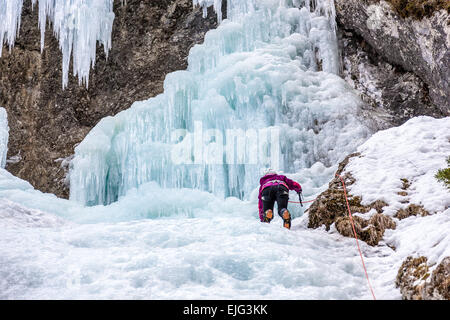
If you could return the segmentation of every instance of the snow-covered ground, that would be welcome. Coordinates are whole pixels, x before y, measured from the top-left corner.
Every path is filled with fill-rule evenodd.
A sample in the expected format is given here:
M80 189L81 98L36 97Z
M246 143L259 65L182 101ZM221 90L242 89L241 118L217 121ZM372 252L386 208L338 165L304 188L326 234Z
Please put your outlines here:
M352 239L346 239L336 235L327 235L322 231L307 230L295 221L292 232L282 228L279 218L270 225L260 223L257 219L248 216L249 207L242 207L233 216L202 218L143 220L115 223L107 223L54 226L53 218L44 218L49 221L48 227L41 225L2 225L0 255L1 299L100 299L217 299L341 299L368 298L364 277Z
M132 210L144 204L116 206L82 207L72 202L40 193L1 170L0 213L0 290L2 299L102 298L153 299L372 299L369 291L354 240L323 229L307 229L307 215L296 218L290 231L283 228L278 217L270 224L260 223L256 216L256 201L242 201L233 197L223 201L209 194L209 198L202 203L197 201L190 214L155 218L128 216L128 221L117 221L116 212ZM375 165L384 177L383 181L399 176L410 179L415 199L426 199L430 190L413 186L414 182L444 166L444 160L449 148L448 136L449 118L439 120L422 117L413 119L401 127L380 132L359 148L364 157L352 160L349 167L357 178L369 177L368 173L361 173ZM360 243L377 299L400 299L400 292L393 285L399 266L408 255L425 255L435 263L448 254L450 218L448 206L448 194L443 193L444 187L429 180L433 195L444 207L436 207L437 212L427 217L411 217L397 222L397 230L387 230L383 241L376 248ZM400 159L407 156L415 160L418 171L407 174L409 169ZM396 188L385 187L383 194L390 205L390 194L394 198ZM362 192L363 199L371 197L371 189L367 187L367 192ZM377 154L378 161L362 161ZM89 214L97 215L96 221L88 221ZM350 192L356 193L360 186L357 182ZM194 197L197 191L191 190L190 197ZM429 145L430 149L424 150L421 145ZM391 249L387 244L396 246L396 250ZM47 212L42 212L39 207L46 208ZM396 157L385 159L394 153ZM64 211L72 211L64 217Z
M353 196L361 196L363 206L381 199L390 205L384 209L384 214L393 215L400 209L406 208L408 204L413 203L419 205L423 205L425 209L431 213L442 212L450 207L450 195L448 189L434 177L438 169L447 167L446 160L450 155L450 122L448 117L443 119L435 119L430 117L422 116L411 119L401 126L378 132L371 137L372 138L357 149L364 156L351 158L347 168L357 181L349 187ZM402 189L403 183L402 179L407 179L409 186L406 190ZM406 197L397 193L402 191L407 191Z

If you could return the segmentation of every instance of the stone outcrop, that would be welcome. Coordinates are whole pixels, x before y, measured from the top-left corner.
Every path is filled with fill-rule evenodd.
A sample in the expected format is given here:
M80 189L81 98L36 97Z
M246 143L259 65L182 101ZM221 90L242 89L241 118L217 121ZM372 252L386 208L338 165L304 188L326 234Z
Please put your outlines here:
M450 300L450 257L447 257L441 261L431 274L430 270L431 266L428 262L427 258L423 256L415 258L409 256L403 263L398 272L396 280L396 285L401 291L403 299L408 300Z
M434 12L418 17L400 14L392 4L382 0L335 0L340 48L343 64L342 76L359 92L371 111L379 114L390 125L400 125L412 117L420 115L429 115L435 117L450 116L449 80L450 76L450 36L449 13L440 6L436 7Z
M115 114L129 107L134 101L147 99L163 92L163 81L167 73L187 68L187 54L193 45L203 42L205 32L217 26L216 16L210 9L208 18L203 19L201 8L193 8L191 0L159 0L149 1L127 0L123 7L120 0L114 2L115 18L112 37L113 46L107 60L100 46L97 51L96 64L91 73L88 89L78 85L78 79L69 74L69 86L62 91L61 54L50 27L47 28L44 53L40 54L40 32L38 28L37 10L31 11L31 1L25 1L19 37L11 52L4 46L0 66L0 105L7 110L10 131L7 170L15 175L28 181L37 189L64 197L68 197L68 188L65 180L68 164L75 147L101 118Z
M328 189L319 195L315 202L309 208L307 212L309 217L308 228L317 228L324 225L326 230L330 230L331 225L334 223L337 231L344 236L350 237L354 237L353 228L348 214L343 186L340 179L337 175L329 184ZM382 238L386 229L395 229L396 225L394 221L388 216L382 214L383 207L387 205L385 202L378 200L368 205L361 205L361 198L347 193L349 206L353 216L353 221L358 238L373 246L378 244ZM345 168L351 158L360 156L359 152L348 156L340 163L336 174L341 175L346 187L354 183L355 181L351 174L347 172L343 174ZM366 219L359 216L353 215L355 213L364 214L372 210L376 210L377 213Z
M395 217L401 220L411 216L415 216L419 215L421 216L425 216L429 215L429 212L422 206L413 204L409 204L407 208L403 209L399 209L395 215Z

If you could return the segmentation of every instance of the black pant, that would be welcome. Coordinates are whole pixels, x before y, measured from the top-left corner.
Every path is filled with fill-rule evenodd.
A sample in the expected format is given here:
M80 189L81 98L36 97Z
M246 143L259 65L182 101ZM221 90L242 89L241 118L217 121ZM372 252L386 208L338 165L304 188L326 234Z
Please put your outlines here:
M263 212L266 212L269 208L273 211L275 200L277 203L279 216L282 217L282 214L287 207L289 198L289 191L284 185L278 184L280 185L274 185L267 187L263 189L262 194Z

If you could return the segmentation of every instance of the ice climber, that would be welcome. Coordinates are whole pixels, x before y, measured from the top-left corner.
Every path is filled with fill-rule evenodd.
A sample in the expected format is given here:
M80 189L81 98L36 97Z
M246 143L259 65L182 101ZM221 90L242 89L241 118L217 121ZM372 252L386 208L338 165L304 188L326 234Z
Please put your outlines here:
M289 190L294 190L299 195L300 204L302 204L302 189L299 183L287 178L286 176L277 174L276 172L269 168L260 179L259 198L259 214L261 222L265 222L270 223L274 216L273 212L275 200L277 202L278 214L283 220L283 226L289 230L291 226L291 215L287 208L289 197Z

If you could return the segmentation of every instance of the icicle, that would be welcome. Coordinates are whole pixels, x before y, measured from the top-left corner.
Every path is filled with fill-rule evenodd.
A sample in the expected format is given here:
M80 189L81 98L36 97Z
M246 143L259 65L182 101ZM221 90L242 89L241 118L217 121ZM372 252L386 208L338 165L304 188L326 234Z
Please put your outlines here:
M193 0L193 4L194 6L198 5L202 7L203 9L203 17L205 18L207 15L207 8L212 5L214 9L217 15L217 16L219 23L222 21L222 0Z
M47 18L53 24L53 31L58 40L63 57L62 67L63 71L62 84L63 89L68 85L69 64L72 56L74 76L78 76L80 84L84 83L88 87L90 69L95 63L97 42L103 45L106 56L111 48L111 35L114 18L113 7L113 0L69 0L65 1L53 0L32 0L32 6L39 5L39 24L41 32L41 52L44 48ZM7 43L10 49L13 47L20 25L20 19L24 0L0 0L0 44Z

